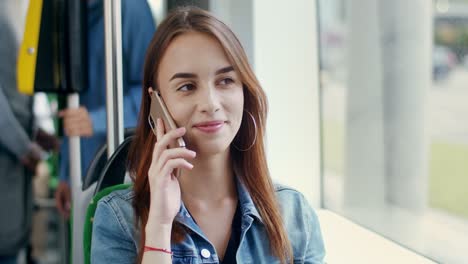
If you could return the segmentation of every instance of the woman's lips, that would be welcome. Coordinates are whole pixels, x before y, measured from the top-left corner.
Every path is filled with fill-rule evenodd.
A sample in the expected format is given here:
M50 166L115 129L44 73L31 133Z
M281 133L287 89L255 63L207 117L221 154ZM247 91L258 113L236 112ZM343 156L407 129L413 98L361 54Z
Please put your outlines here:
M225 122L219 121L216 121L212 122L205 122L197 124L194 127L199 130L206 133L215 133L217 132L223 127L224 123Z

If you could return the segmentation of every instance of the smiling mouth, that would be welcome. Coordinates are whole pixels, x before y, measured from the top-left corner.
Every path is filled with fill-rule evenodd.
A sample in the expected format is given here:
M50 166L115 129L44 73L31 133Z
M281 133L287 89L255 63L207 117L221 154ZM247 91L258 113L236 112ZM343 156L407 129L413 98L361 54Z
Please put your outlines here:
M215 133L217 132L224 126L225 122L221 121L214 121L212 122L208 122L200 123L194 126L194 128L195 128L202 132L207 133Z

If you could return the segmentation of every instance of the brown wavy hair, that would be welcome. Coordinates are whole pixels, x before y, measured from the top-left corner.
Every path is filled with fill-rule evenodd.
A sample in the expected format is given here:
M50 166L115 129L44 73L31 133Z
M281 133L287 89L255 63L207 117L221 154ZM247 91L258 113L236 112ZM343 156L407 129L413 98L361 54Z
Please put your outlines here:
M157 75L162 56L174 38L187 32L199 32L208 34L218 40L235 70L241 76L244 94L244 109L252 114L255 119L257 126L256 131L250 116L244 113L240 129L231 145L231 154L234 164L240 169L239 180L244 183L251 197L263 220L273 255L280 259L282 263L292 263L292 248L283 224L279 206L276 199L274 187L268 170L264 146L264 136L268 106L266 96L249 63L243 47L232 31L222 22L206 11L195 7L182 7L171 12L159 26L147 50L144 68L144 74L141 107L134 139L129 154L129 170L134 182L134 190L135 196L133 202L138 228L142 230L138 255L137 264L142 261L145 238L144 230L148 219L150 204L150 190L148 180L148 171L151 163L153 149L156 139L152 132L147 119L150 107L150 99L147 91L148 87L157 88ZM187 232L182 225L174 221L173 226L171 240L176 243L182 241ZM240 149L250 148L246 151L241 151L233 147L233 143ZM256 133L256 142L251 146Z

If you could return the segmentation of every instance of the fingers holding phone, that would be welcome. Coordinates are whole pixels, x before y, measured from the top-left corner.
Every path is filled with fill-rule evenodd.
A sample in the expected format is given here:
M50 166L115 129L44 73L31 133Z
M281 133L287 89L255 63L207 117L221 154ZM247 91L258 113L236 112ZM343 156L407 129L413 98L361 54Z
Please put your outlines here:
M196 154L195 152L182 147L171 148L172 143L185 134L186 130L184 127L178 128L165 133L165 125L161 119L157 119L156 132L157 141L156 141L153 153L152 165L154 164L158 170L162 170L165 165L169 162L174 163L173 159L180 160L180 166L172 168L174 170L180 167L180 169L192 169L193 165L188 162L187 159L193 159ZM166 173L170 174L174 171L166 171Z
M184 169L190 170L194 167L189 161L196 157L196 152L181 147L175 148L170 148L171 143L180 138L186 133L185 128L180 128L171 130L165 133L165 124L159 117L156 121L156 142L154 146L152 160L148 173L148 179L150 187L151 199L150 215L151 219L155 223L164 225L171 224L180 207L181 200L181 195L179 182L174 171Z

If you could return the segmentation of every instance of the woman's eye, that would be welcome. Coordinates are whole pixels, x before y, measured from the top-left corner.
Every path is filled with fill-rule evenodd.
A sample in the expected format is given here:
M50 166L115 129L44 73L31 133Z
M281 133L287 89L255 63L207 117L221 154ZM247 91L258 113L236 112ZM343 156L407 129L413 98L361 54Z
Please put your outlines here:
M227 85L235 82L234 81L234 80L230 78L226 78L220 81L220 85Z
M182 86L177 89L177 91L188 91L193 90L194 86L191 84L186 84Z

